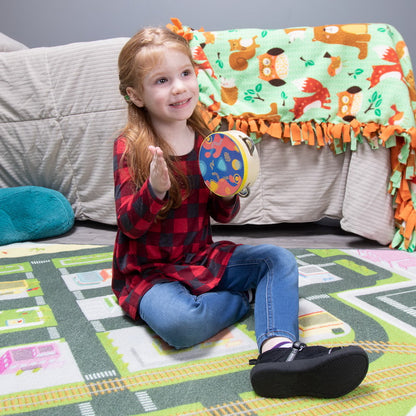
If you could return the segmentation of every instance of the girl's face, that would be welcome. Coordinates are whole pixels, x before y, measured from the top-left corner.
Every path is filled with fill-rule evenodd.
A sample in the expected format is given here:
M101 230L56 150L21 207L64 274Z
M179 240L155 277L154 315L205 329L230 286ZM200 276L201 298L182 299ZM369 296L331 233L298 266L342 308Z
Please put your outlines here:
M199 97L199 88L194 68L188 56L182 52L177 50L161 47L162 56L160 60L146 75L143 80L141 91L131 88L127 90L130 97L135 104L140 107L145 107L150 115L153 123L156 128L162 124L167 125L179 122L185 122L192 114L197 104Z

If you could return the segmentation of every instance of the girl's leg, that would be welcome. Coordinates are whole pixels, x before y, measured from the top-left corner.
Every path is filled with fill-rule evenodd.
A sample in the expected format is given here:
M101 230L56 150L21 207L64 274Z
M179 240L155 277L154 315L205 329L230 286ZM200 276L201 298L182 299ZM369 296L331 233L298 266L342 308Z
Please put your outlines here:
M245 291L251 288L256 288L255 307L255 329L259 350L266 340L276 337L282 337L294 341L298 340L298 316L299 308L298 285L298 270L296 261L293 255L285 249L272 245L265 245L253 246L243 245L237 247L229 263L225 274L219 285L218 290L224 290Z
M140 304L140 316L156 333L170 345L178 349L189 347L204 341L213 336L223 329L233 324L243 317L249 310L249 303L244 294L227 291L210 292L197 296L193 295L180 282L158 283L150 289L143 297Z
M308 347L298 341L298 272L294 256L286 250L272 245L265 245L255 247L239 246L233 255L218 289L229 290L246 290L257 286L255 304L255 326L258 345L261 351L264 341L280 338L295 341L289 348L275 348L261 353L257 359L252 361L253 367L250 377L253 388L257 394L266 397L277 397L308 396L332 398L342 396L357 387L363 381L368 369L368 358L366 352L360 347L356 346L328 348L317 346Z

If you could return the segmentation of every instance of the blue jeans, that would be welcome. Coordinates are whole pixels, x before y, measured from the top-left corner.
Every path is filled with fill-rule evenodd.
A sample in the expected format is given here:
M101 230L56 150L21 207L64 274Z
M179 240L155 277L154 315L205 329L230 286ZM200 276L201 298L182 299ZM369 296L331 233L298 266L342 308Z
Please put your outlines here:
M298 311L299 307L298 288L298 268L294 257L288 250L268 244L256 246L243 245L237 247L218 286L214 290L198 296L192 295L185 286L178 282L161 283L154 286L143 296L140 305L140 316L156 333L170 345L176 348L184 348L203 342L225 328L235 323L247 314L250 308L246 294L247 290L256 288L254 312L256 338L259 349L266 339L278 336L286 337L294 341L298 340Z

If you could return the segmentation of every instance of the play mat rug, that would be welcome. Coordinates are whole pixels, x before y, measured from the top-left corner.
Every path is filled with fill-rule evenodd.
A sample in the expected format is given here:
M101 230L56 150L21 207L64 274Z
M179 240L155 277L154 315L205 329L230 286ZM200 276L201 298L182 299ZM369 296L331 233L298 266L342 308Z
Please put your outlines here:
M204 107L204 114L211 128L238 129L258 140L265 134L295 145L305 143L318 148L329 146L336 153L344 152L348 148L354 150L365 141L375 150L380 146L390 147L392 156L392 172L388 190L394 197L395 208L396 234L392 242L393 247L413 251L416 247L416 212L412 201L415 197L412 180L415 174L416 125L415 121L416 91L412 66L407 46L399 32L389 24L351 24L269 30L259 29L235 29L219 31L194 30L175 19L167 26L188 40L198 69L200 100Z
M359 388L342 398L329 400L305 398L267 399L256 396L251 390L248 360L257 356L252 313L239 323L204 343L192 348L178 351L170 348L144 325L137 325L123 315L110 289L112 247L51 245L29 248L0 247L0 415L23 414L34 416L115 416L150 415L154 416L253 415L316 415L415 416L416 409L416 254L404 251L385 249L378 250L298 249L290 250L296 255L300 273L300 331L303 342L330 345L359 344L368 352L371 363L367 377Z

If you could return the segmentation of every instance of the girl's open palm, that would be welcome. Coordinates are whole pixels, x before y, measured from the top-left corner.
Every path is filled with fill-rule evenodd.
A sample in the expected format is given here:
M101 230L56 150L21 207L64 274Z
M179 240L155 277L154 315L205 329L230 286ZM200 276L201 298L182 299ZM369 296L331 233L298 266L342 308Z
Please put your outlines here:
M149 151L153 154L153 159L150 165L150 176L149 180L152 187L158 198L163 199L166 193L170 188L171 184L167 166L166 162L163 155L163 151L158 147L153 146L149 146Z

